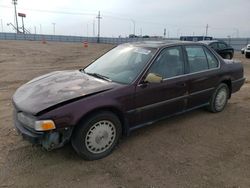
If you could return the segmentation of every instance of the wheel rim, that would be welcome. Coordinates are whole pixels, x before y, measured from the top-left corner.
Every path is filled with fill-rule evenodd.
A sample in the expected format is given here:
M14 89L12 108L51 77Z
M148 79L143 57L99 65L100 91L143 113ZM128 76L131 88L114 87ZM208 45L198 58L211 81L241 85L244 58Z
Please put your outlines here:
M111 121L107 120L101 120L103 121L99 121L92 126L87 133L86 137L85 138L85 143L87 150L91 152L92 153L98 154L103 152L110 148L111 146L114 142L116 135L116 129L114 125Z
M215 102L215 106L217 110L222 110L226 104L227 100L227 92L226 88L221 88L223 89L220 89L216 96Z

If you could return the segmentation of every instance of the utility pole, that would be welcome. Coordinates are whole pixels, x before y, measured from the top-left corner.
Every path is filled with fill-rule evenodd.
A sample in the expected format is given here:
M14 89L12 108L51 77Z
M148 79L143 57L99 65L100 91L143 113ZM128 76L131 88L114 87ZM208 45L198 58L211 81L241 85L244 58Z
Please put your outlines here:
M166 37L166 28L164 28L164 33L163 34L165 39Z
M36 26L34 26L34 32L36 35Z
M103 18L100 16L100 12L99 10L98 15L96 18L98 19L98 36L97 43L101 42L100 41L100 20Z
M95 18L93 21L93 38L95 35Z
M12 0L12 1L14 5L15 18L16 24L16 28L18 34L19 32L18 22L17 15L16 7L17 3L17 0Z
M88 27L88 23L87 25L87 38L89 34Z
M209 27L207 23L206 28L206 38L208 34L208 29Z
M52 23L53 25L53 33L55 36L55 27L56 23Z

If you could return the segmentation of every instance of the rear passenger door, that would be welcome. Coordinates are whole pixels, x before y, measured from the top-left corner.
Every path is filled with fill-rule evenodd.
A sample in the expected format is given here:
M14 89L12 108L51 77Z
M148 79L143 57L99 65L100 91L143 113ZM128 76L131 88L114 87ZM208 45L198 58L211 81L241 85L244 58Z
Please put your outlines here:
M188 91L189 95L187 108L192 108L200 106L208 103L211 96L216 86L218 78L219 64L219 62L215 55L206 47L202 45L188 45L190 46L185 46L184 51L185 51L188 64Z

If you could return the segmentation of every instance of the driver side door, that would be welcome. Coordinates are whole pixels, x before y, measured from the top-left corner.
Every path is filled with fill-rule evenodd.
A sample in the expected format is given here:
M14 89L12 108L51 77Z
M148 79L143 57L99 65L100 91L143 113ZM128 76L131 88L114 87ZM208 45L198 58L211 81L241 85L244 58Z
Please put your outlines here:
M171 47L163 49L150 67L146 74L152 73L162 77L162 82L158 83L154 83L144 82L139 83L136 88L136 103L137 125L149 123L167 116L181 112L185 109L185 105L187 102L187 77L184 75L185 71L185 64L183 56L183 51L181 45L176 47Z

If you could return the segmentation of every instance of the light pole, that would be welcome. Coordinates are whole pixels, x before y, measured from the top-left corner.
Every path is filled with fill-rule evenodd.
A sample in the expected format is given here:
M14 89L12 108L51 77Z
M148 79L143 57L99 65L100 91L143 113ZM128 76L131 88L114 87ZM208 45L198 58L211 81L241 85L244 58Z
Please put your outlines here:
M18 22L17 15L16 7L17 3L17 0L12 0L12 1L14 5L15 18L16 24L16 28L18 34L19 32Z
M1 18L1 24L2 32L4 32L3 25L3 20Z
M100 19L103 17L100 16L100 12L99 10L98 15L96 18L98 19L98 34L97 43L101 42L100 41Z
M95 37L95 18L93 21L93 37Z
M53 27L53 33L55 36L55 27L56 23L52 23Z
M131 20L133 24L133 33L135 36L135 28L136 30L135 25L135 20L131 19Z
M42 34L42 25L40 23L40 34Z
M24 20L23 19L24 18L26 17L26 14L22 13L18 13L18 16L22 18L22 25L23 34L25 34Z
M239 38L239 29L237 28L233 28L235 32L236 36L236 38Z
M179 38L180 33L181 29L179 27L177 30L177 38Z

